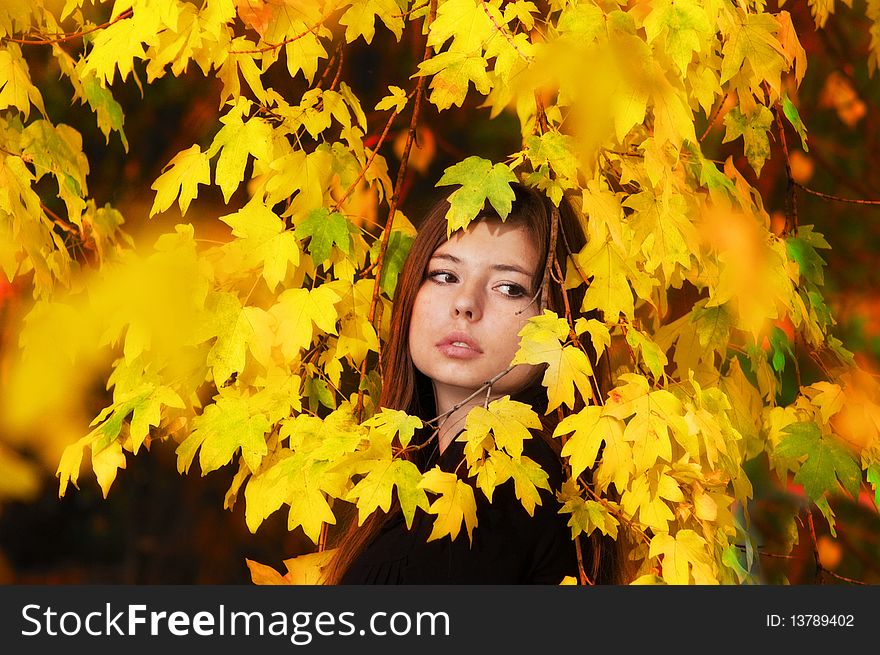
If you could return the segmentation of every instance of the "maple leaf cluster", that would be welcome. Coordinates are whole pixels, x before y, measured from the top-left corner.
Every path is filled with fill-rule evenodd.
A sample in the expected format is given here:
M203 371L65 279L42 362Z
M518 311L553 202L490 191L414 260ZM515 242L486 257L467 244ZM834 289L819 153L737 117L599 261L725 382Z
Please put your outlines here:
M448 232L466 228L487 203L504 218L512 208L514 180L539 189L557 205L567 196L582 214L588 245L568 255L567 276L547 283L584 291L582 304L530 319L512 364L543 365L548 414L554 411L567 480L555 492L575 537L600 533L627 542L634 582L731 583L757 579L747 508L754 494L745 463L762 456L782 482L792 479L835 527L829 498L871 487L880 496L880 407L877 386L830 331L835 322L823 298L825 239L807 225L774 234L760 194L732 159L714 162L697 135L719 120L756 175L769 160L774 131L787 121L808 149L808 132L794 99L808 62L787 11L769 12L763 2L668 0L646 3L504 0L320 0L305 2L66 1L4 4L0 9L0 265L7 280L26 280L35 302L20 331L21 357L12 368L7 401L24 420L42 411L25 394L61 357L84 358L102 372L110 402L58 457L59 494L78 484L85 453L105 496L130 457L165 441L175 447L179 472L235 469L226 507L243 497L250 530L286 505L289 523L320 546L342 503L356 505L359 523L396 501L410 526L417 511L435 517L430 539L471 537L479 524L475 497L509 484L530 515L549 486L547 473L522 450L542 424L533 409L504 397L475 408L467 417L461 473L420 470L404 456L416 431L432 425L400 411L378 408L380 350L388 338L394 287L416 230L398 206L401 190L380 150L392 124L431 103L440 114L460 108L488 122L503 113L515 116L520 147L498 162L474 154L447 168L436 185L451 188ZM208 142L189 145L171 158L153 182L149 218L178 208L182 221L212 186L227 204L244 191L247 201L214 218L232 230L227 242L209 243L184 221L147 248L123 231L123 215L89 196L89 165L79 130L52 120L28 62L28 48L49 46L51 69L66 81L70 98L88 106L108 143L114 134L128 151L122 107L114 98L114 85L131 77L147 83L194 68L217 81L219 121ZM347 45L370 46L379 31L424 40L425 56L369 111L333 66ZM796 363L796 348L822 362L823 380L802 380L794 400L781 398L782 372ZM311 582L328 558L322 554L288 564L286 577L250 562L255 580ZM670 313L670 300L687 288L697 298L678 314ZM271 87L280 67L307 90ZM611 387L600 386L596 357L612 365ZM0 448L0 464L26 481L21 465ZM821 28L835 3L810 3ZM81 263L71 242L90 245L96 256ZM364 220L387 208L387 220L374 228ZM53 193L65 209L59 217L46 204ZM90 352L113 353L109 364ZM473 99L488 113L466 108ZM880 61L875 38L870 61Z

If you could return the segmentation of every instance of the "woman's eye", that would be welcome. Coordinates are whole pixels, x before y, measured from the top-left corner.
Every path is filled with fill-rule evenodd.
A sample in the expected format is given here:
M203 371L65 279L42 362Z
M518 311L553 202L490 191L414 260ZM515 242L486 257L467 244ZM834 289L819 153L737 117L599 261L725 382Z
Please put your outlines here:
M526 289L519 285L511 283L505 283L498 285L497 289L503 294L513 298L518 298L526 295Z
M448 284L455 283L457 280L456 276L452 273L447 271L433 271L428 273L427 278L431 280L440 284Z

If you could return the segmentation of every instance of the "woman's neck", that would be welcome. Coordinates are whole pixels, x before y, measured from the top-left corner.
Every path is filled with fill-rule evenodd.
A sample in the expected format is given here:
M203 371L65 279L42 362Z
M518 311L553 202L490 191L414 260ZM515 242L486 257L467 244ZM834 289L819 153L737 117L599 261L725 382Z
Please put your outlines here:
M435 384L435 399L438 415L448 414L440 421L438 429L438 437L439 449L441 454L460 431L464 429L468 412L475 406L482 405L486 402L486 394L481 394L473 398L467 399L470 394L463 390L459 394L448 388L439 388ZM489 400L494 400L497 396L491 395Z

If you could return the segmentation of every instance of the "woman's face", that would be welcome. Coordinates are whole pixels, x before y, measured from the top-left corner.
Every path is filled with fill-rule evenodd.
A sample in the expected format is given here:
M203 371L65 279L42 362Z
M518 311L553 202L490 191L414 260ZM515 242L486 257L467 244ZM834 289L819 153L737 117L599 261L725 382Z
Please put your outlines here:
M458 232L434 252L428 264L424 279L415 299L409 331L410 354L416 368L433 381L438 409L441 413L468 396L510 365L519 344L518 333L530 317L540 313L539 304L530 302L535 291L531 285L540 260L530 233L523 226L506 224L496 220L481 220L472 224L466 232ZM498 396L518 391L531 381L539 367L519 365L493 385L492 396Z

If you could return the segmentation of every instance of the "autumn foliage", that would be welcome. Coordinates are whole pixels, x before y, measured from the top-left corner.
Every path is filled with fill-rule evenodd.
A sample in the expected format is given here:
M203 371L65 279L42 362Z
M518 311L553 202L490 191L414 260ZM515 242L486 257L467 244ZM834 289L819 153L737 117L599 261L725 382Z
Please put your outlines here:
M382 381L379 365L397 278L420 218L403 214L401 199L409 161L431 136L415 137L423 124L460 111L486 126L506 119L515 147L494 161L483 152L466 152L435 181L452 192L449 231L467 226L486 202L507 216L516 179L545 192L557 205L565 194L581 209L588 241L564 280L550 274L548 284L587 288L582 306L534 317L523 331L515 363L544 364L548 410L563 414L557 429L568 479L558 493L574 535L597 532L626 540L636 583L711 584L762 581L757 538L750 520L756 471L765 468L779 489L799 486L807 503L797 516L819 511L835 535L834 498L863 499L875 515L880 497L880 402L876 378L861 368L834 332L835 319L825 296L825 237L802 221L790 193L781 226L774 226L759 176L777 149L794 189L795 153L809 150L810 132L798 111L798 91L811 68L787 5L771 8L764 1L438 0L42 0L2 3L0 18L0 297L14 285L32 299L1 351L4 434L28 431L59 403L87 395L59 366L97 373L108 391L106 405L90 411L83 402L50 453L62 496L95 478L106 496L129 461L157 448L174 450L179 473L234 471L224 505L243 503L251 532L282 507L290 530L301 529L319 551L345 504L355 505L358 521L398 500L408 522L418 510L436 516L431 538L465 538L479 524L475 496L509 484L530 513L548 477L521 449L540 419L530 408L504 397L470 413L464 434L467 458L460 475L419 469L400 457L422 420L375 406ZM129 216L89 193L90 165L79 128L56 121L43 103L45 80L60 79L67 99L88 108L107 144L134 161L115 88L134 79L147 98L162 78L195 73L214 81L219 118L203 141L186 143L150 183L151 205ZM369 106L348 77L350 49L370 50L384 37L410 67ZM34 482L14 438L0 439L0 500L29 494ZM324 553L292 561L286 578L253 564L255 581L316 582ZM603 396L580 336L613 365L613 389ZM869 69L880 64L880 4L868 1ZM179 224L148 242L129 228L178 211ZM205 224L185 221L215 189L226 206ZM816 26L823 28L839 2L809 2ZM393 126L402 130L395 171L387 159ZM720 144L736 152L719 161Z

